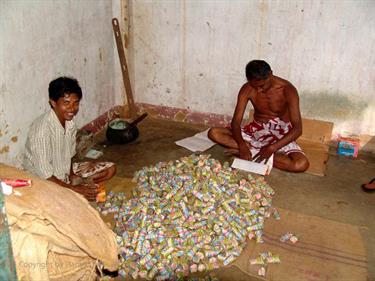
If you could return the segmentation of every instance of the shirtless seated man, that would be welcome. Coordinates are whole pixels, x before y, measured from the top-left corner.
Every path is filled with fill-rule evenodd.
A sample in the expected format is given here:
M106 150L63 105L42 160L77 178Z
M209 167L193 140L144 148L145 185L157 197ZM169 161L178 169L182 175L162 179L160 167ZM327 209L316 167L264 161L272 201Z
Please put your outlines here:
M309 168L309 162L305 155L295 141L302 133L302 126L301 115L299 107L299 97L296 88L288 81L273 75L271 68L265 61L259 60L253 60L248 63L246 67L246 75L248 82L243 85L239 92L237 102L230 129L218 127L211 128L208 133L208 137L215 142L224 146L235 150L241 159L252 160L259 162L269 159L273 153L274 155L273 166L279 169L291 172L303 172ZM243 127L241 125L246 107L250 100L254 108L254 120L249 124Z

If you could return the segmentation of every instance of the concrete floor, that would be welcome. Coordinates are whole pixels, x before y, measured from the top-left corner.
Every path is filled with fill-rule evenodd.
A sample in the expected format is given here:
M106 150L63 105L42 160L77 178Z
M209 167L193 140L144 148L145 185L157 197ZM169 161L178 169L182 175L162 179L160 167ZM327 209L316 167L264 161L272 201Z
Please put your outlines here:
M276 192L273 201L274 206L309 215L318 216L327 219L359 226L367 250L368 260L368 280L375 280L375 193L369 194L362 191L360 185L375 177L375 155L358 156L360 158L354 159L338 156L332 151L329 158L326 177L322 177L305 174L293 174L274 169L266 179ZM135 142L124 145L112 145L105 142L104 136L99 136L98 141L102 143L97 147L105 152L101 159L116 162L118 169L116 174L120 177L132 177L134 172L146 165L150 165L161 161L174 160L192 153L187 150L174 144L175 141L192 135L206 128L206 126L182 123L164 120L159 120L148 117L139 124L140 136ZM222 147L217 145L206 152L215 158L224 161L231 160L229 156L225 156Z

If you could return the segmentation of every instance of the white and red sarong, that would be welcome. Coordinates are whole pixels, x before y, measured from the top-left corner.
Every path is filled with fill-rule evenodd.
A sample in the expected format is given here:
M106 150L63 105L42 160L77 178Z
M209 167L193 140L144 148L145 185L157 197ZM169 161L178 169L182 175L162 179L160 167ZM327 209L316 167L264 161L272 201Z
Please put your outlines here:
M250 151L253 158L256 155L262 147L273 144L282 138L292 129L292 125L290 122L286 122L277 117L272 119L265 123L261 123L254 120L250 123L242 128L241 129L243 139L250 144ZM287 155L294 152L304 153L298 144L294 141L276 151Z

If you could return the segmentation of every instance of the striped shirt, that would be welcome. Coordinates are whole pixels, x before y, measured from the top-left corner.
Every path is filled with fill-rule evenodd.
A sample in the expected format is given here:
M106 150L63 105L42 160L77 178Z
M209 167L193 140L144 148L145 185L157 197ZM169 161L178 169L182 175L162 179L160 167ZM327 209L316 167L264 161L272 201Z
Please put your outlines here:
M46 179L54 176L62 181L69 182L69 177L71 165L71 158L75 155L76 145L76 138L77 128L73 121L66 121L64 129L52 108L50 111L45 113L40 116L32 123L25 146L25 154L23 164L23 168L42 178Z

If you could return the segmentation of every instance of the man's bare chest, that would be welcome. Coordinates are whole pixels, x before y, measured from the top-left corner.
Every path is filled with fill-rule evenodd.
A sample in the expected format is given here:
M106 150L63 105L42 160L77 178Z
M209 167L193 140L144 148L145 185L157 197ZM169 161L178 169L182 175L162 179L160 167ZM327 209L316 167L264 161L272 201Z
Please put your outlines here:
M281 87L269 91L265 93L261 93L257 92L252 96L251 101L253 105L257 110L262 111L270 111L276 113L285 111L285 110L287 106L287 100L284 93L284 89Z

